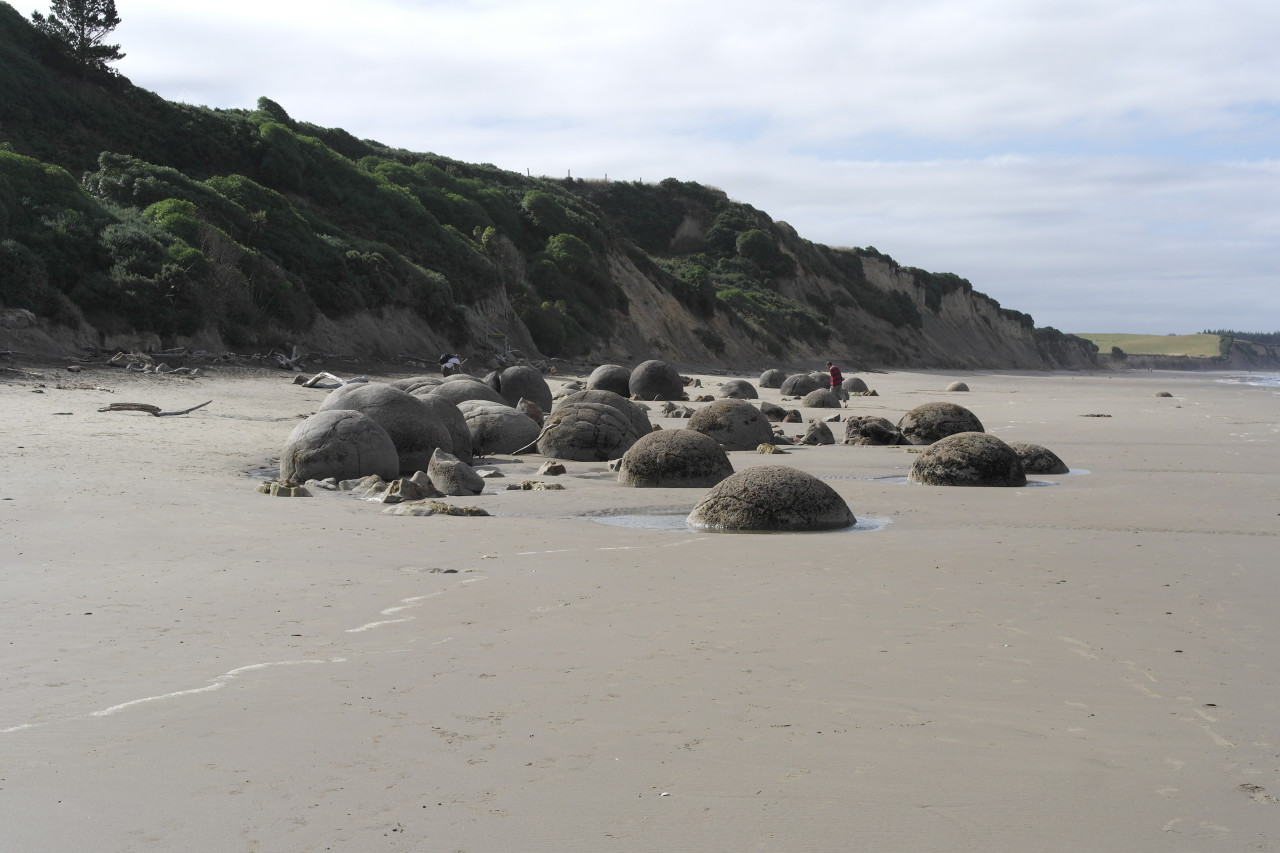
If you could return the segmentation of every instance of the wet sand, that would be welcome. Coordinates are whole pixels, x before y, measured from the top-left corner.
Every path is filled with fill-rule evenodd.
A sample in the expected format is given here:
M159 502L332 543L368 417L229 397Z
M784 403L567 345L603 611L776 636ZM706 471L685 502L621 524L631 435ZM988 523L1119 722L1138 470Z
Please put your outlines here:
M563 492L508 492L452 501L484 506L495 518L396 517L344 494L280 500L254 490L300 415L312 413L326 392L291 385L287 374L143 377L101 367L34 382L0 377L3 435L0 541L6 592L0 604L0 850L366 851L748 851L1262 851L1280 846L1280 585L1275 567L1280 500L1280 389L1248 386L1201 373L1049 374L899 372L861 375L881 396L853 399L847 412L897 418L920 403L946 399L971 408L998 437L1047 445L1079 473L1031 478L1048 486L1016 489L951 489L901 484L914 455L902 448L800 447L783 456L731 452L734 467L786 463L823 477L871 529L822 534L734 535L635 526L690 510L703 490L621 488L604 464L568 462ZM117 401L183 409L211 398L212 405L178 418L95 410ZM506 482L533 477L542 458L500 456ZM961 378L971 393L942 391Z

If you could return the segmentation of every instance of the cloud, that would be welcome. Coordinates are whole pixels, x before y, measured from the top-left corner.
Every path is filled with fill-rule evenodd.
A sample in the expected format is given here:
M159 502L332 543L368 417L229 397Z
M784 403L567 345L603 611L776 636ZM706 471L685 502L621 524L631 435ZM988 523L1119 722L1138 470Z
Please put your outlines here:
M1262 157L1276 148L1280 109L1273 82L1280 77L1280 5L1252 0L1129 0L919 0L909 3L815 0L785 6L753 0L663 0L623 5L578 0L397 2L393 0L254 3L232 0L213 6L132 0L117 35L128 55L120 71L167 98L224 107L252 107L259 94L273 98L298 118L393 145L540 174L655 181L670 176L711 184L790 223L808 238L831 244L874 245L906 264L959 273L1005 304L1065 330L1096 330L1103 321L1132 332L1247 325L1275 308L1268 268L1276 235L1277 169Z

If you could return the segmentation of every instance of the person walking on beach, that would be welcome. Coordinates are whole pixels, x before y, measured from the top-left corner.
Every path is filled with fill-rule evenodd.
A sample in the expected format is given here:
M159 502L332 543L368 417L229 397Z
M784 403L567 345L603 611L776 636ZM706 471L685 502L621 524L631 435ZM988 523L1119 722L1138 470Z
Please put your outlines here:
M830 390L843 405L849 398L848 394L843 387L843 376L838 366L829 361L826 364L830 377Z

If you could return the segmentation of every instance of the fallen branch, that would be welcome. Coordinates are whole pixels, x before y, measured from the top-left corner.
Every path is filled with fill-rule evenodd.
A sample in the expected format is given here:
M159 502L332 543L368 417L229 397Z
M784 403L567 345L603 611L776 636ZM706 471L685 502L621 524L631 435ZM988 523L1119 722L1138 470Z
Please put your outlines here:
M99 412L126 411L142 411L158 417L184 415L208 405L213 401L211 400L181 411L162 412L156 405L133 403L113 403L106 407L98 409Z
M369 381L366 375L345 380L331 373L325 372L319 372L309 380L304 380L302 376L295 376L292 383L310 388L331 389L341 387L348 384L365 383ZM330 382L321 381L326 379Z

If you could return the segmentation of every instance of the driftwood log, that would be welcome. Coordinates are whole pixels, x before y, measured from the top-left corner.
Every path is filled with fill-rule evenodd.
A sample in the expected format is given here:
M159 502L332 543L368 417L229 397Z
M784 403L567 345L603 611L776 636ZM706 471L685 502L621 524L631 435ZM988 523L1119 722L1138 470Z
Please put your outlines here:
M126 411L142 411L158 417L184 415L208 405L213 401L211 400L184 410L165 412L160 410L158 406L138 403L113 403L103 408L98 409L99 412Z

